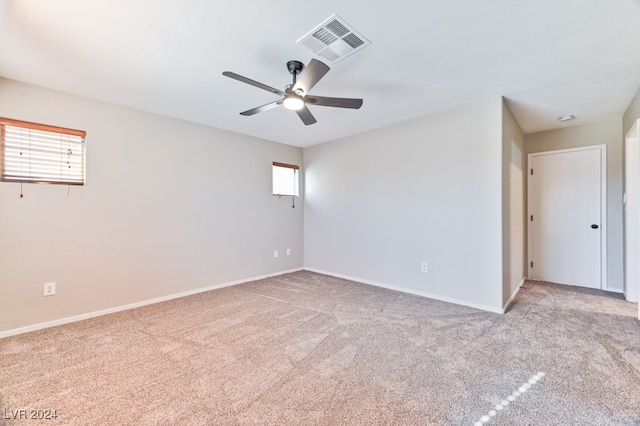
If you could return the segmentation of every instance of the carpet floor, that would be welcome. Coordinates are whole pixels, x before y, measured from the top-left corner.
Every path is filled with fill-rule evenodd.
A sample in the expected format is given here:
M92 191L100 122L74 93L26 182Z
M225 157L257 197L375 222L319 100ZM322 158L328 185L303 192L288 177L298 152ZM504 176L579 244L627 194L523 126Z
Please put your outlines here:
M603 292L555 284L527 282L506 314L500 315L303 271L248 283L0 340L0 424L121 425L397 425L640 425L640 323L637 319L637 305ZM50 415L55 411L56 419L30 420Z

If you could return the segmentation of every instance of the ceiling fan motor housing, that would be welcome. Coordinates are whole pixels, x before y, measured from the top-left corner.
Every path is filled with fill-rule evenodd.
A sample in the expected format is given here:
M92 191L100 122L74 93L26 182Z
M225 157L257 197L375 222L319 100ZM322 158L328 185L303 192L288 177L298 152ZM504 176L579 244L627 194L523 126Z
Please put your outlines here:
M296 60L292 60L287 62L287 68L290 74L291 74L295 76L299 74L300 74L304 67L304 64L301 62Z

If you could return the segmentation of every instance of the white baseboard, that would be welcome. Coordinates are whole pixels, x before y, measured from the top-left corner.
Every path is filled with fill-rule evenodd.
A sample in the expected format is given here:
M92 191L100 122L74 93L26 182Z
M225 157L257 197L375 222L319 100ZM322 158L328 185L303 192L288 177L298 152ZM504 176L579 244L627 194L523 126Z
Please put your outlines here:
M582 288L587 289L599 290L611 293L622 294L625 298L625 300L630 301L626 298L626 294L623 289L613 288L605 286L601 288L588 287L577 285L548 281L537 279L528 279L531 281L538 282L555 284L565 286ZM636 301L631 301L634 302Z
M209 291L276 276L303 270L303 268L294 269L276 272L269 274L215 285L169 295L125 305L59 319L0 332L0 339L3 338L26 333L56 326L84 320L144 306L171 300Z
M509 299L506 303L503 308L503 313L507 311L508 308L511 304L519 292L521 285L522 287L527 279L525 276L520 282L513 293L512 294Z
M462 300L442 296L425 292L418 291L396 286L364 279L349 276L311 268L304 267L304 270L318 273L348 280L364 284L370 285L400 292L419 296L427 298L455 304L470 307L481 310L499 314L504 314L504 309L495 308Z

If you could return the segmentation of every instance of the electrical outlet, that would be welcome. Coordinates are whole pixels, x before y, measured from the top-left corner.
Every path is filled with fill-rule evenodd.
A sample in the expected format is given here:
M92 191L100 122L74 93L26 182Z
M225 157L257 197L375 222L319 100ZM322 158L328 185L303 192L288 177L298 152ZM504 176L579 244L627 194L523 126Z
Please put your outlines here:
M422 262L421 265L421 272L428 272L428 264L426 262Z
M55 282L52 282L48 283L44 283L44 296L51 296L55 295L56 291L56 284Z
M273 254L274 258L278 258L279 256L278 250L274 250Z
M291 250L292 249L288 248L286 250L286 255L289 256L291 255Z

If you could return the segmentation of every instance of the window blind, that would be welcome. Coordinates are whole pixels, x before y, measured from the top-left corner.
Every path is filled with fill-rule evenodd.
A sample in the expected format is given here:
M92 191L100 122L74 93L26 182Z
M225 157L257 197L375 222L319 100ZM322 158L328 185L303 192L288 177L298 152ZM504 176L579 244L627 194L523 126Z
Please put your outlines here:
M35 183L47 183L77 185L83 185L85 181L85 132L81 131L14 120L0 118L0 161L1 165L0 174L0 180L10 182Z
M273 195L286 196L299 196L299 185L298 180L299 166L273 162Z

